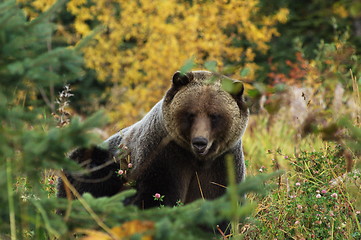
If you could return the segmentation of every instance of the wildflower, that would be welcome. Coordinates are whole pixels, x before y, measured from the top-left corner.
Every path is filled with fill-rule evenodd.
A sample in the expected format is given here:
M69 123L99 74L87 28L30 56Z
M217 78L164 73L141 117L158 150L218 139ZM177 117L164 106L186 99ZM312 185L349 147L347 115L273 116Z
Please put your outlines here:
M360 211L358 211L355 212L358 216L361 212Z
M297 207L298 209L302 209L303 208L302 205L298 204Z
M124 171L120 169L119 169L117 173L119 175L123 175Z
M286 155L283 157L286 159L290 158Z
M337 193L333 193L332 192L331 197L336 198L337 198L338 194L337 196Z
M321 198L321 196L322 195L318 194L317 193L316 198Z
M316 190L316 193L320 193L320 190Z
M329 216L334 217L335 216L333 211L330 211L329 214Z
M295 221L294 225L296 225L300 223L298 220L296 221Z
M162 202L164 197L165 196L158 193L155 193L153 196L155 201L159 201Z
M302 184L298 182L294 185L299 186Z
M321 193L324 194L328 192L326 190L322 190Z
M128 163L128 168L132 168L133 167L132 163Z
M161 197L162 196L158 193L157 192L154 196L156 199L160 199Z
M183 206L185 204L179 199L176 203L177 206Z

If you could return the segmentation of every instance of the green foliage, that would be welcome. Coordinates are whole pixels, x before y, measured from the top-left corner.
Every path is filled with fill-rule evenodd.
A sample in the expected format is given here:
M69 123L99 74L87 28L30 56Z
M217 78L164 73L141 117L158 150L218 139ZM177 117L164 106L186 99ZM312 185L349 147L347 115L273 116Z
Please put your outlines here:
M49 43L54 27L49 20L59 9L64 1L60 1L36 19L28 21L21 10L14 1L5 1L0 4L0 50L1 54L0 67L0 115L2 120L0 128L0 204L3 208L0 214L0 236L9 234L13 239L25 237L28 231L34 231L40 234L38 238L44 234L44 228L52 232L49 220L44 214L48 211L37 199L47 198L47 194L43 189L41 182L44 176L44 170L50 168L59 169L63 166L76 165L65 157L65 153L77 146L84 146L100 141L86 131L105 123L101 113L97 114L83 122L76 118L65 128L59 128L50 114L55 108L55 100L54 85L58 83L63 84L67 81L79 76L82 71L82 58L80 54L70 47L49 48ZM31 201L36 208L32 206Z
M2 57L0 62L2 79L1 84L2 87L17 86L20 90L26 87L32 88L32 84L41 84L41 86L46 87L61 80L65 81L78 75L81 70L78 66L82 63L81 57L69 48L57 48L53 50L48 50L48 46L54 26L48 21L49 15L59 8L59 4L56 4L47 12L30 22L26 21L25 17L21 9L17 8L14 1L6 1L0 4L2 18L0 19L1 33L0 42ZM61 75L57 74L61 71Z
M360 224L358 223L361 219L361 214L355 210L354 204L358 200L350 196L345 185L345 178L339 177L343 175L345 160L342 156L343 148L338 145L315 151L304 151L294 158L288 158L291 168L287 175L283 176L284 184L280 185L278 189L273 191L263 202L257 215L257 219L259 219L259 225L255 226L247 233L247 237L257 236L260 239L290 239L294 238L301 239L327 239L331 238L336 239L347 239L352 236L359 236L361 232ZM360 174L351 174L350 179L354 186L358 185L360 181Z
M196 65L195 61L195 57L191 57L193 58L189 58L183 65L180 69L180 71L183 75L184 74L192 70Z
M270 44L271 46L268 55L260 56L255 60L263 65L260 70L258 80L269 81L267 74L272 70L271 65L277 66L278 71L284 73L289 73L291 67L286 64L286 60L296 61L295 53L302 50L306 59L310 60L316 58L318 53L315 51L319 46L320 42L329 43L334 42L336 38L346 32L349 38L349 42L353 45L360 55L361 39L356 33L356 25L359 17L352 13L354 11L360 8L360 1L338 0L331 1L313 0L298 1L286 0L277 1L271 0L262 0L260 3L262 14L269 14L276 11L281 7L289 9L290 13L288 17L288 21L284 24L279 24L277 29L280 33L280 37L274 37Z
M244 222L246 218L253 212L255 205L245 202L242 196L251 192L264 195L271 187L270 185L265 187L264 183L280 173L274 173L276 174L264 175L250 178L238 185L233 189L229 189L225 195L217 199L211 201L207 200L199 200L187 205L175 207L167 207L163 206L159 208L145 210L141 210L133 206L124 206L122 202L126 197L134 194L134 190L123 192L110 198L94 198L88 194L84 194L84 199L95 213L103 219L106 225L110 227L116 227L127 221L134 220L150 221L155 222L155 239L207 239L211 238L213 234L202 230L204 226L213 226L225 219L231 219L235 214L240 222ZM71 211L66 223L68 234L70 234L78 228L96 229L98 225L84 209L83 205L78 201L73 201L71 207ZM50 199L45 202L48 209L54 209L58 208L66 210L69 205L68 200L64 199L60 199L59 205ZM62 216L55 216L59 219L53 222L57 229L63 229L65 222L61 222ZM243 204L235 209L233 207L232 199L234 190L236 194L235 202L243 202ZM65 235L65 232L60 233Z
M217 62L215 61L208 61L204 63L204 67L208 70L212 72L217 72Z

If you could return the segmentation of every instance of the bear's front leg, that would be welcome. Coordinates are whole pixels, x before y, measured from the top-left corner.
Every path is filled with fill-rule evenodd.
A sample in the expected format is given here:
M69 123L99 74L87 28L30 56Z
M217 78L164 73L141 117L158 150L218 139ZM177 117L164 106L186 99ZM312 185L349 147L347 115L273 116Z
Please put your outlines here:
M136 178L136 188L137 192L136 195L125 201L125 204L133 204L138 206L143 209L145 209L162 205L167 206L175 206L179 201L184 203L193 171L190 169L191 167L189 163L185 160L184 156L176 154L178 150L177 148L170 150L171 146L167 146L167 151L160 151L154 158L144 165L142 166L142 170Z
M114 162L112 155L108 150L94 146L94 147L88 149L82 148L77 149L71 153L69 157L83 166L83 168L88 169L82 174L78 174L64 171L65 175L80 195L84 193L89 193L96 197L112 196L118 193L123 186L123 180L117 176L116 171L119 167L119 164ZM74 197L72 193L71 196L67 196L64 183L60 177L58 183L58 190L57 195L59 198Z
M139 178L136 183L136 188L137 192L135 196L132 197L124 202L127 204L132 204L136 205L142 209L146 209L154 207L158 207L162 205L167 206L173 206L177 205L177 202L182 202L184 203L186 195L186 185L185 183L190 181L190 176L187 181L187 177L181 175L174 169L165 168L152 166L150 169L147 169L146 173Z

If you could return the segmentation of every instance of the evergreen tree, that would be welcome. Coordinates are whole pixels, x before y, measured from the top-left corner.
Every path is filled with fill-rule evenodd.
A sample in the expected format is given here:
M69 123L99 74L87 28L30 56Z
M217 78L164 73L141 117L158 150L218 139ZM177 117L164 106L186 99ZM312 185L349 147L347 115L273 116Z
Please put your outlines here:
M64 153L77 146L88 142L86 134L82 132L99 124L99 117L92 118L82 124L76 119L66 128L59 128L50 114L56 110L56 94L53 86L58 83L64 83L79 76L82 72L82 57L73 47L64 47L51 49L51 36L55 26L51 22L51 18L62 6L65 1L59 1L47 11L32 21L27 20L21 9L17 6L15 1L5 1L0 4L0 113L1 117L0 134L0 204L3 208L0 212L0 232L9 233L13 239L24 236L26 226L37 224L39 213L43 210L30 208L28 199L33 199L46 197L41 180L44 176L44 169L58 169L62 166L70 164Z
M235 226L252 211L253 205L245 204L240 207L238 203L247 192L264 192L264 182L269 178L265 175L243 182L238 187L232 185L224 197L211 201L200 200L186 206L170 208L165 207L143 211L133 206L124 207L121 201L135 191L127 191L110 198L93 199L88 193L74 201L54 198L54 194L48 197L46 169L53 169L57 171L63 168L76 170L80 168L64 154L74 148L99 143L99 138L89 134L89 130L105 122L100 113L94 115L82 122L76 118L69 120L65 107L71 94L68 86L57 98L54 86L58 84L65 84L83 74L83 61L77 47L72 46L51 48L51 37L55 26L51 22L52 17L61 9L64 1L59 1L38 17L30 21L25 16L14 0L9 0L0 4L0 114L1 118L0 133L0 215L0 238L23 239L39 239L70 238L81 229L89 229L82 231L93 236L101 233L88 230L102 228L107 240L110 236L121 238L141 233L160 239L209 239L211 235L203 230L203 225L213 225L223 219L232 220ZM52 112L57 112L58 124L52 116ZM65 215L57 215L55 210L63 210ZM136 225L136 231L129 231Z

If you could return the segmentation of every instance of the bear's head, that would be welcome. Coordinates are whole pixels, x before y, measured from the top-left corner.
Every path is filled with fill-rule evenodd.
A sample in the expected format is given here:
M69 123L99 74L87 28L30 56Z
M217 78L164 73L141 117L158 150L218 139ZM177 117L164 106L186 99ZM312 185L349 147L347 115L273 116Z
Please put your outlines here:
M234 80L221 75L206 71L193 71L185 74L178 72L175 73L172 79L172 85L165 96L162 108L163 115L166 129L174 141L181 146L194 154L198 161L197 165L206 165L214 159L234 146L241 138L245 130L248 119L248 110L243 99L243 84L239 81ZM224 89L224 80L235 86L230 93Z

